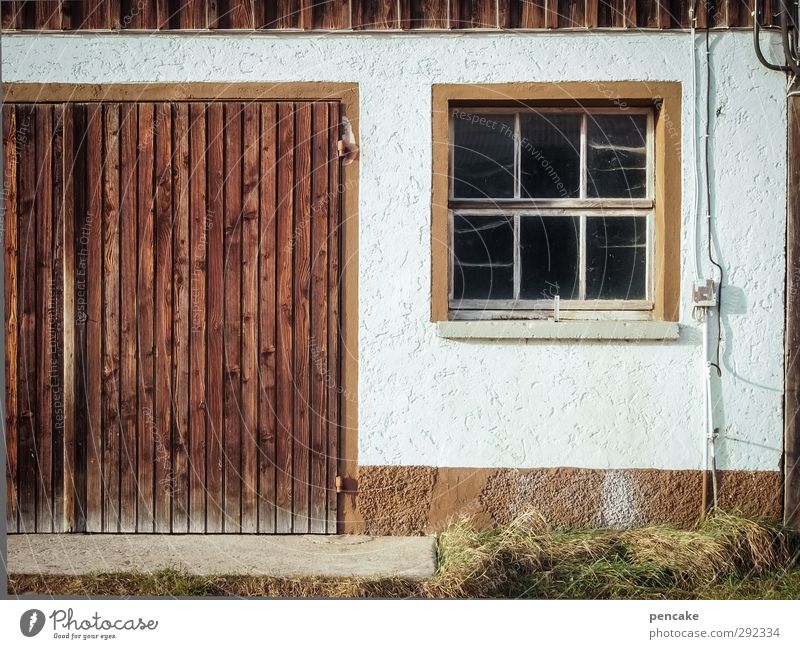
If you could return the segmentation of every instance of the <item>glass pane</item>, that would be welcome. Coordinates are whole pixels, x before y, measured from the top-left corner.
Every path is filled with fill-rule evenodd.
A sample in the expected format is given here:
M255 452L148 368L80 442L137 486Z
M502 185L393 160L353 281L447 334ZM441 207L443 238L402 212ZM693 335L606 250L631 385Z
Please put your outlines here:
M646 198L646 147L647 115L639 115L597 115L588 117L587 134L587 196L592 197L621 198Z
M580 223L578 217L569 217L522 217L520 221L520 261L521 267L520 290L520 299L551 299L557 294L563 299L579 299L578 247Z
M513 299L513 277L514 243L513 220L509 217L454 216L454 247L453 282L455 299Z
M454 114L454 198L514 198L514 115L475 114L465 110L457 110Z
M586 280L586 299L620 299L639 300L646 299L646 217L623 217L586 217L586 255L587 259Z
M543 114L541 115L521 115L520 120L521 174L522 198L574 198L579 196L580 186L580 141L581 115L572 115Z

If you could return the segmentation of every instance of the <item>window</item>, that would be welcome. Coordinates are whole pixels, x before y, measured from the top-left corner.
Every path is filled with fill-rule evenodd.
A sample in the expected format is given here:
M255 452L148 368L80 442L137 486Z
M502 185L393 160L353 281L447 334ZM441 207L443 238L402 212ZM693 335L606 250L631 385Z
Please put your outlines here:
M449 310L455 318L551 317L558 297L559 309L566 317L596 317L598 311L649 318L655 304L655 243L654 108L627 106L586 108L576 105L568 107L450 107L449 112L449 194L448 198Z

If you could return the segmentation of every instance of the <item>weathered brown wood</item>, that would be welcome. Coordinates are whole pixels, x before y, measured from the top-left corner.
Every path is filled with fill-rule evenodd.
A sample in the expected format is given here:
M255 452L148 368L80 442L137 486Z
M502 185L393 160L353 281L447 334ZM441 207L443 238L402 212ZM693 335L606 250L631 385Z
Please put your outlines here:
M557 0L558 14L558 19L557 26L560 28L579 28L585 26L585 18L586 0Z
M242 532L257 532L258 524L258 419L258 381L257 372L258 350L258 299L259 181L260 127L259 106L252 102L245 105L243 111L243 140L244 144L242 172L242 244L241 267L241 378L242 448Z
M224 344L224 479L225 490L224 513L225 533L237 533L241 531L241 442L242 438L241 403L241 247L242 233L241 218L242 196L242 171L241 104L227 103L225 109L225 243L224 266L225 291Z
M312 12L312 28L326 30L341 30L350 28L350 4L349 0L314 0Z
M223 532L223 400L224 382L223 378L224 296L223 258L224 252L224 177L223 146L224 142L223 123L223 106L217 102L208 105L207 124L207 143L208 215L207 234L208 238L207 257L207 348L206 352L207 374L206 402L208 411L207 426L207 502L206 511L208 532Z
M409 0L410 18L409 24L412 29L446 29L448 26L448 0ZM355 28L356 17L354 14L353 20Z
M0 2L0 28L5 31L8 30L16 30L21 28L21 2L17 1L8 1L6 2Z
M294 241L294 386L295 391L294 408L293 495L293 532L304 533L309 532L310 462L309 450L310 440L309 386L310 362L310 287L311 241L310 215L311 191L311 111L309 103L297 103L295 117L295 214Z
M329 187L331 191L331 202L327 210L328 224L328 316L327 323L328 341L327 386L328 390L327 403L327 480L328 508L327 533L332 534L337 532L338 520L338 496L335 489L335 478L338 473L340 393L340 366L339 335L340 265L340 229L341 225L340 208L340 165L337 149L341 108L339 104L331 104L329 112L329 149L328 153Z
M294 204L293 200L295 135L294 130L294 105L289 103L280 103L278 107L278 149L279 153L277 169L278 202L276 250L277 254L277 360L277 389L276 406L277 420L276 457L276 533L288 533L292 531L292 461L294 428L293 415L293 396L294 392L293 371L293 326L294 322L293 303L293 258Z
M207 7L209 3L208 0L171 0L170 5L170 26L176 29L200 30L208 28Z
M800 184L800 97L790 96L788 100L788 174L787 237L786 302L784 426L784 523L796 530L800 530L800 281Z
M137 531L149 532L154 530L154 458L158 421L155 398L155 263L154 166L154 104L143 103L138 106L138 183L137 206L138 236L138 264L136 294L138 338L137 361L138 410L136 419L138 448L138 476Z
M540 29L545 27L545 22L546 0L510 0L509 9L509 28L534 29Z
M600 19L600 15L599 0L584 0L586 1L584 24L589 29L594 29L598 27Z
M139 125L136 107L130 104L106 106L108 154L106 168L107 195L106 210L112 212L118 209L119 221L119 279L114 271L114 286L107 290L107 301L119 301L119 373L118 377L119 413L120 529L124 531L136 531L138 519L137 509L138 479L137 457L139 432L137 423L139 418L138 402L137 339L137 290L138 264L141 252L138 247L137 207L138 203L137 160L139 152ZM153 417L151 409L149 419Z
M189 505L188 501L189 479L189 360L190 326L189 303L190 293L189 260L189 152L189 116L187 104L176 104L173 108L173 137L174 143L173 166L173 231L172 235L173 245L173 300L172 335L173 447L172 451L174 476L172 488L173 532L188 532ZM163 324L168 331L169 325L168 321Z
M79 381L80 394L78 401L80 408L76 425L85 424L85 488L84 507L85 527L88 532L104 532L104 485L106 477L104 465L104 416L106 411L104 396L106 379L103 350L103 327L105 316L103 306L104 242L105 221L103 207L105 189L103 178L103 129L102 108L96 105L89 106L83 105L76 113L74 137L79 149L76 156L77 173L75 177L76 198L80 201L75 205L81 226L75 237L77 252L76 304L78 317Z
M6 455L6 526L9 533L18 532L18 426L18 383L19 379L17 359L18 349L18 269L17 159L17 124L15 107L8 104L2 107L3 147L3 196L5 291L5 362L6 382L5 391L6 419L5 423Z
M156 532L170 532L172 524L172 500L178 488L178 478L173 473L173 436L177 437L177 431L173 430L172 411L178 409L177 390L173 390L172 333L174 318L181 314L173 311L173 218L173 201L177 199L177 185L173 196L173 169L180 165L177 149L179 138L177 120L174 134L172 127L172 113L170 105L162 103L154 106L155 172L155 211L154 234L155 241L154 282L154 322L153 326L154 358L154 411L152 415L154 450L153 482L154 488L154 528ZM176 523L176 531L185 532L185 526ZM173 159L173 136L176 149ZM142 251L149 255L151 251Z
M36 123L35 128L37 167L35 208L36 215L36 378L35 445L37 482L36 532L52 532L52 437L53 429L51 360L52 300L52 178L52 105L37 105L36 110Z
M189 321L190 350L189 357L190 390L189 401L189 532L204 532L206 503L205 491L206 479L206 357L206 258L208 247L208 226L210 222L206 217L206 148L205 105L194 103L189 106L190 155L189 168L190 237L190 266L189 289L190 300Z
M158 5L159 0L121 0L121 12L119 22L119 28L124 29L147 30L154 30L158 28L158 20L159 16ZM112 28L114 23L115 14L112 9Z
M36 338L36 239L37 235L35 198L36 194L36 107L25 105L19 107L17 114L17 147L20 153L19 166L19 213L18 220L19 264L18 283L19 335L17 365L19 374L18 473L18 489L19 531L23 533L36 532L37 465L35 431L37 409Z
M65 399L64 352L64 234L65 188L63 112L63 105L53 105L52 110L53 124L51 146L52 168L52 203L50 219L52 223L50 301L50 323L49 338L51 346L51 364L49 372L51 385L52 415L52 532L63 532L65 528L65 488L65 461L64 450L65 446L64 403Z
M382 30L397 29L401 26L398 14L398 5L396 0L352 0L352 23L353 29L362 30Z
M275 497L276 481L276 337L276 203L277 125L276 104L267 102L260 107L261 128L259 230L259 353L258 360L259 398L258 406L259 448L259 533L275 533L276 517Z
M41 30L61 30L62 26L62 2L59 0L39 0L33 4L35 8L35 28Z
M103 154L99 161L98 169L103 169L104 187L102 204L103 266L98 278L102 288L102 367L103 487L103 531L116 532L120 530L121 503L121 458L128 458L127 446L123 446L123 435L129 433L128 429L121 430L126 407L120 400L125 388L120 382L126 378L120 364L128 358L120 356L120 330L121 322L120 303L127 305L126 294L120 301L120 223L125 227L131 217L135 219L135 208L128 207L132 202L135 207L135 164L136 124L135 117L126 119L120 137L122 141L120 160L121 180L114 172L114 161L118 145L115 123L119 118L118 106L89 105L89 118L90 129L95 121L104 126L99 141L103 143ZM126 480L126 488L131 489L132 480ZM97 380L90 376L87 381ZM124 191L124 199L119 195ZM93 344L90 338L88 344Z
M497 0L450 0L450 27L456 29L486 29L491 28L495 29L498 27Z
M310 350L311 372L310 399L311 422L310 529L311 533L325 533L327 525L327 418L326 414L328 363L327 351L328 285L328 257L327 253L328 233L328 211L333 200L328 186L329 172L328 165L329 133L328 103L313 104L312 139L311 267L311 325Z
M545 14L544 16L545 20L544 27L548 29L553 29L558 28L560 19L559 4L560 0L545 0Z
M252 0L218 0L217 4L217 19L216 24L210 25L219 29L255 29L255 13Z
M62 281L63 299L62 325L63 361L62 369L64 390L63 409L63 463L64 467L63 486L63 531L72 532L85 529L82 518L77 513L81 501L78 475L86 473L85 466L78 464L78 451L85 455L85 445L78 446L76 431L77 408L76 399L78 378L76 374L78 367L76 351L76 332L77 328L75 302L76 274L75 254L76 214L75 176L74 105L65 104L59 107L62 123L62 169L64 186L63 219L63 277ZM85 420L81 420L85 431Z

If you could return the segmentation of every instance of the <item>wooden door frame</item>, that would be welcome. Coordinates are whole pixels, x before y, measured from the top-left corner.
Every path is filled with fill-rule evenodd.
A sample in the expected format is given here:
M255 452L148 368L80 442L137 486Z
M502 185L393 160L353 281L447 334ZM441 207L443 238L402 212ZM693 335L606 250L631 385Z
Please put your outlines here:
M56 83L2 83L2 103L40 103L195 101L340 101L343 115L349 120L357 143L359 130L359 84L328 82L229 83L199 83L78 84ZM357 423L358 409L358 238L359 162L357 158L341 168L341 216L342 230L340 256L341 261L340 316L341 337L340 348L341 375L339 381L340 405L338 474L346 479L357 476L358 456ZM357 515L354 499L339 493L337 497L337 532L351 529ZM65 394L64 413L64 450L74 447L75 433L74 422L75 408L74 395ZM75 529L71 487L66 484L73 477L67 472L65 463L64 479L65 485L64 530ZM66 342L75 330L68 324L65 299L64 333L65 357L70 352ZM64 272L65 282L71 274Z

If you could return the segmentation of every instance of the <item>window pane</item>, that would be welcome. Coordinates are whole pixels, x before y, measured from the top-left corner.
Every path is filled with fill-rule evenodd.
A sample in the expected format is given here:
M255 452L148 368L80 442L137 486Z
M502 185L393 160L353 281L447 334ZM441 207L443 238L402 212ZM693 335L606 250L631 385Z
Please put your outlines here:
M463 110L457 110L454 114L454 196L460 198L514 198L514 119L513 115L476 114Z
M572 115L541 114L520 116L521 180L523 198L574 198L579 196L580 186L580 141L581 115Z
M520 299L551 299L558 294L562 299L578 299L579 295L578 251L579 229L579 217L522 217L520 221L520 262L521 266L520 289Z
M454 247L453 282L455 299L513 299L513 276L514 244L513 221L510 217L492 217L454 216Z
M587 259L586 280L586 299L646 299L646 217L586 217L586 255Z
M646 198L646 147L647 115L590 115L588 119L587 134L587 193L589 197L628 198Z

